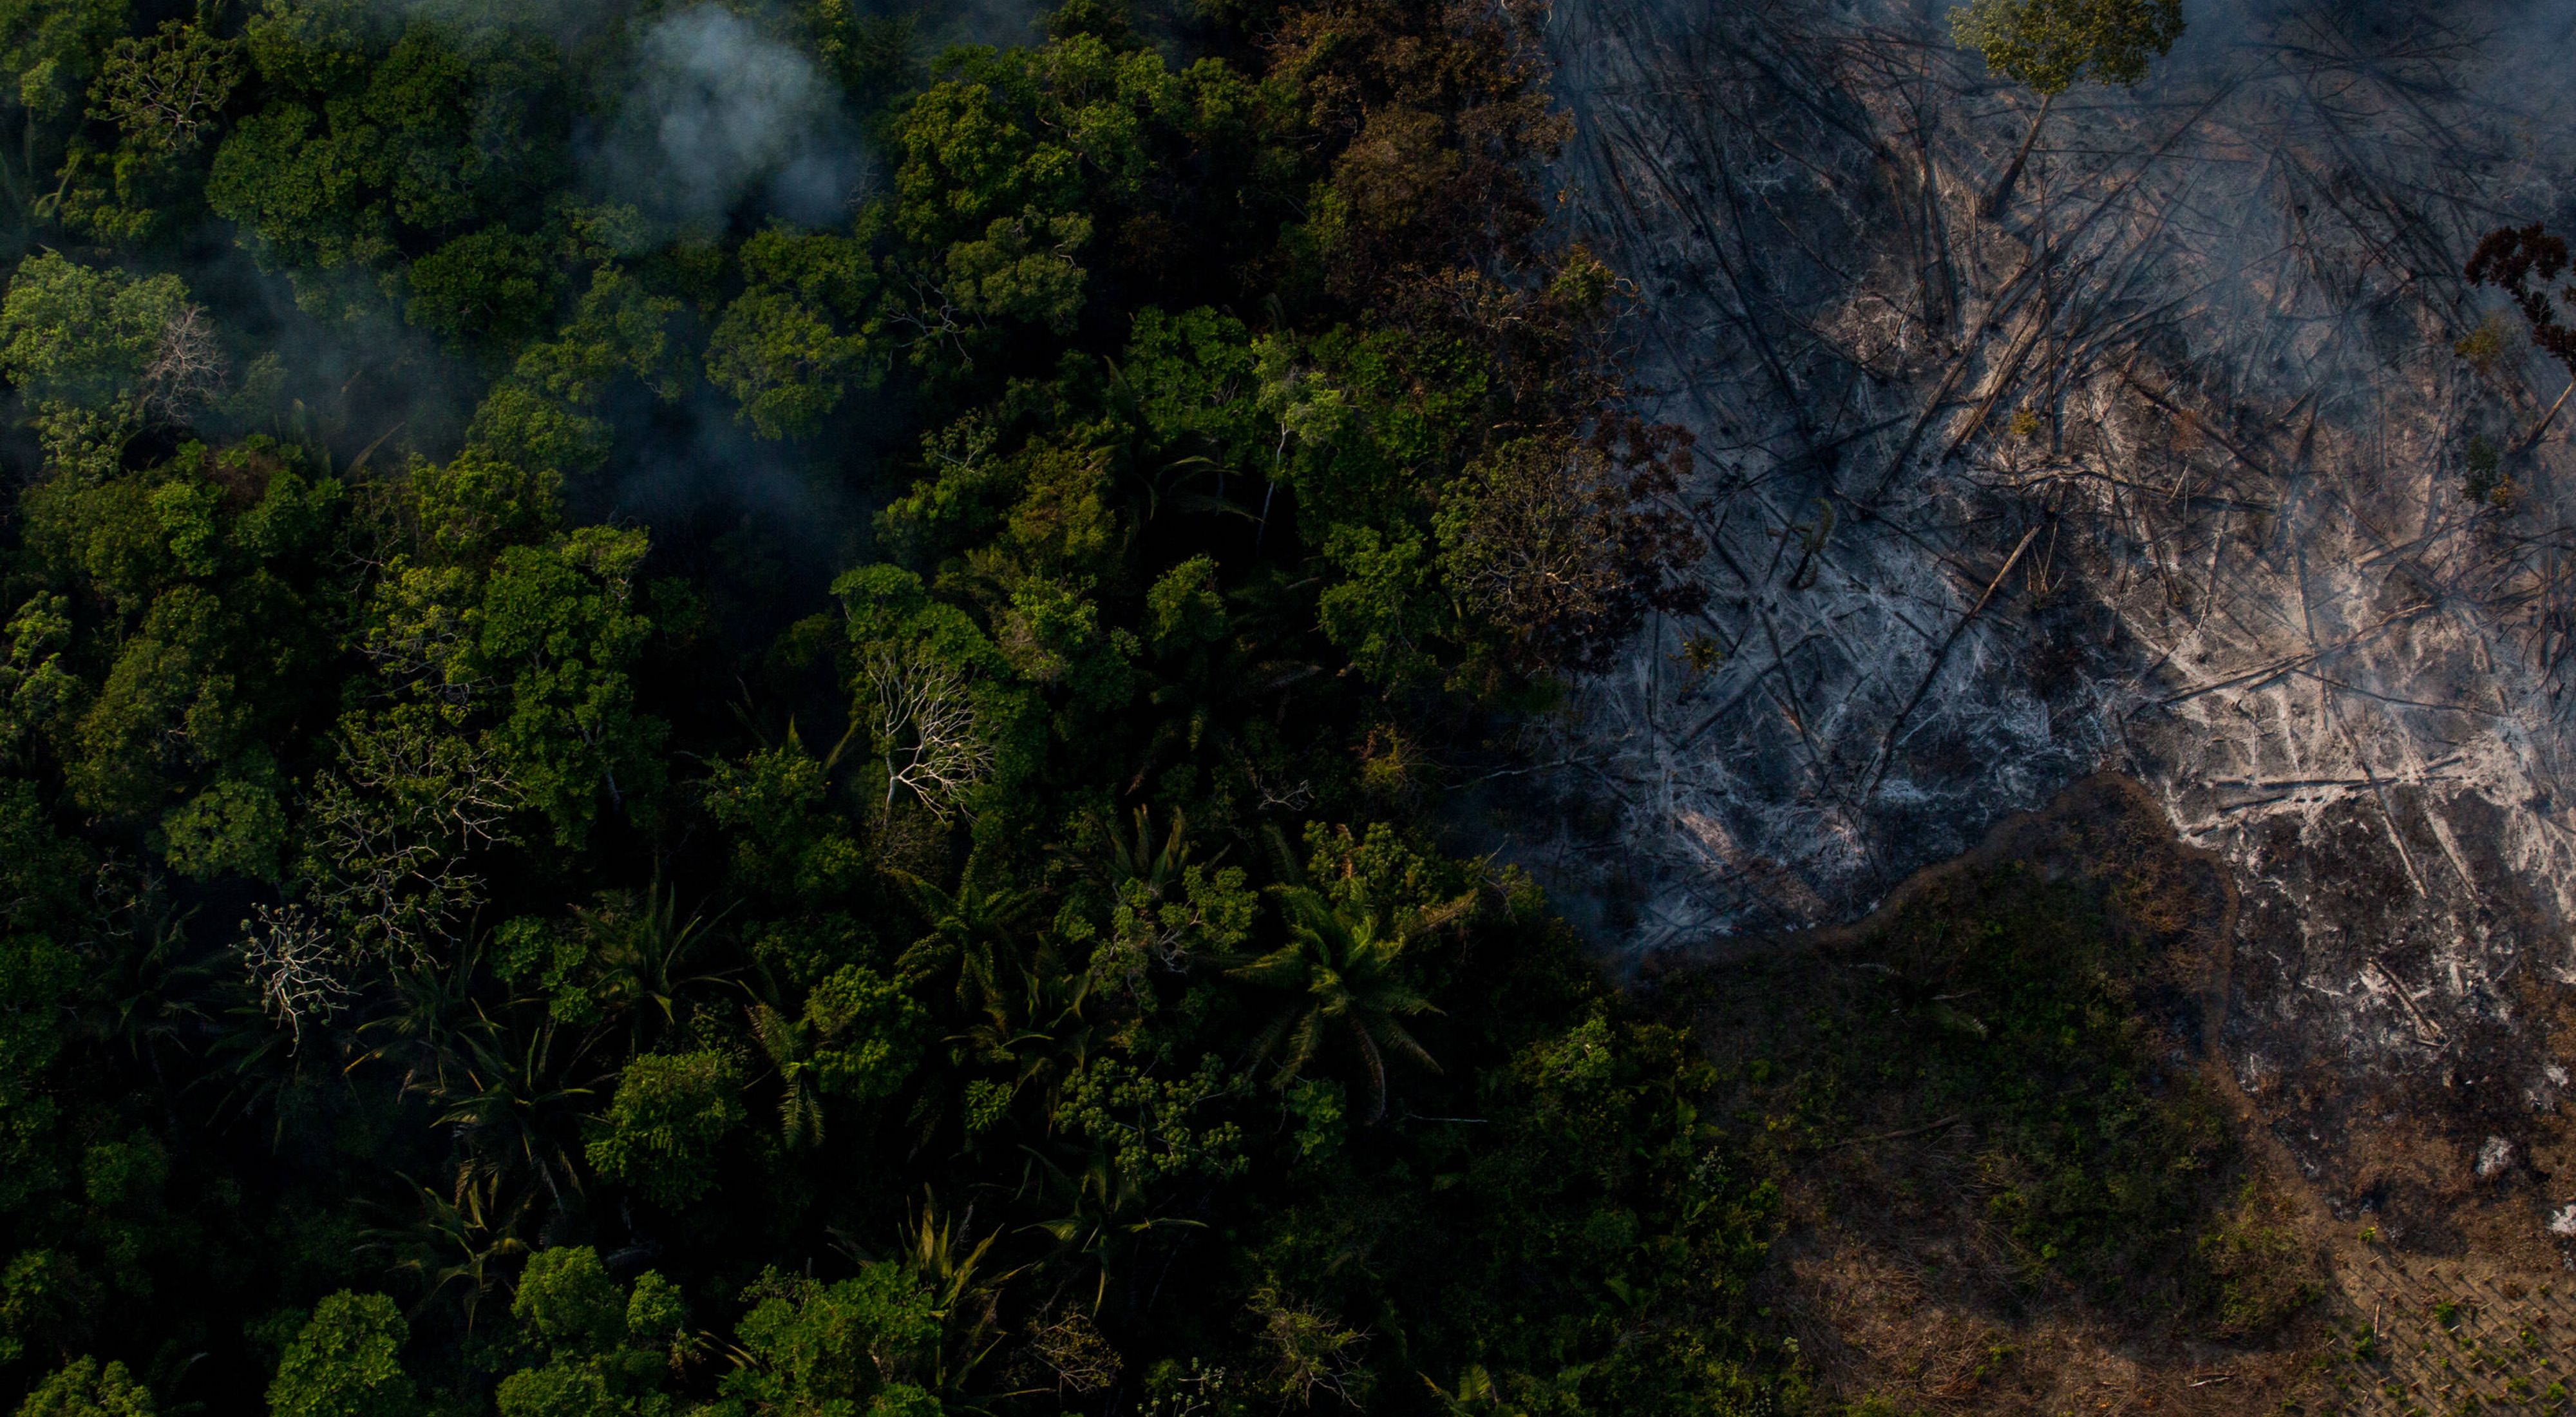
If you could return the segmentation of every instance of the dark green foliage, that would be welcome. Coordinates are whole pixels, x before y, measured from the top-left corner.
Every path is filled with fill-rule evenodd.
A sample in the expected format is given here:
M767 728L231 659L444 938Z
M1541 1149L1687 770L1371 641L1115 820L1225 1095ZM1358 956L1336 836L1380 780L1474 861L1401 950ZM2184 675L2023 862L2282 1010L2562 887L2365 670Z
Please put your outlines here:
M1947 880L1928 890L1847 959L1797 961L1740 981L1722 1005L1746 1062L1738 1086L1789 1166L1869 1139L1961 1127L1974 1136L1972 1173L1983 1201L1968 1222L1994 1227L2013 1248L2034 1291L2064 1284L2120 1312L2237 1336L2267 1330L2305 1301L2307 1275L2260 1186L2242 1176L2227 1114L2174 1041L2170 1001L2156 1008L2155 952L2134 924L2114 925L2100 888L2013 863Z
M2180 0L1974 0L1953 13L1953 29L1961 45L1979 52L1991 68L2052 99L2082 79L2132 86L2144 80L2151 62L2169 51L2184 29Z
M896 1265L882 1262L863 1267L856 1277L828 1284L767 1270L742 1296L749 1307L736 1332L746 1360L723 1379L716 1411L723 1417L832 1417L841 1413L902 1417L928 1417L940 1410L935 1398L902 1377L916 1372L941 1331L931 1297Z
M18 1409L19 1417L153 1417L156 1408L149 1390L135 1380L122 1363L110 1362L103 1369L93 1358L77 1358L39 1384Z
M511 347L538 333L552 303L557 276L543 241L495 226L454 238L412 263L408 270L409 298L404 310L411 323L453 337L475 337Z
M540 127L553 95L553 47L529 36L497 31L458 34L416 23L379 55L356 49L357 30L374 19L322 0L313 6L274 4L251 31L251 56L273 95L216 152L206 183L211 209L254 234L262 260L291 267L387 266L421 242L490 218L527 212L558 178L560 136Z
M524 799L547 815L560 841L577 845L586 834L602 792L618 800L658 784L661 724L635 710L629 670L651 632L649 621L629 609L630 578L648 548L639 533L587 527L542 546L516 546L503 551L487 579L477 612L478 642L448 670L451 683L464 676L508 686L508 715L492 730L491 739Z
M2222 1112L2189 1075L2165 1076L2129 992L2141 961L2122 952L2094 907L2072 886L2049 886L2009 870L1948 891L1899 923L1888 942L1888 960L1926 995L1905 1030L1862 1031L1858 1067L1911 1082L1932 1105L1972 1108L1990 1119L1988 1169L1998 1188L1989 1206L2037 1260L2094 1284L2120 1284L2150 1267L2197 1218L2199 1197L2231 1147Z
M20 390L30 420L44 438L50 456L67 470L95 476L110 471L129 440L141 430L154 406L185 395L175 367L163 358L187 317L186 293L178 276L165 274L138 280L120 271L89 269L47 250L21 263L0 303L0 371Z
M283 1354L267 1394L270 1411L278 1417L408 1417L421 1409L414 1386L400 1364L400 1353L409 1329L395 1305L383 1294L357 1294L344 1291L325 1297Z
M587 1146L587 1158L603 1177L627 1184L659 1204L675 1207L697 1199L714 1186L720 1147L745 1119L738 1095L743 1081L731 1061L719 1054L704 1051L677 1055L640 1054L630 1060L618 1084L605 1119L605 1133Z
M870 317L878 280L864 242L830 234L802 234L772 229L749 238L739 253L745 288L728 307L709 339L709 378L742 404L742 416L768 438L814 432L841 404L855 384L873 385L882 375L886 348L879 322Z
M696 1351L696 1340L687 1327L685 1306L672 1286L656 1272L646 1271L629 1286L612 1280L590 1247L569 1247L539 1251L530 1257L511 1307L530 1363L503 1376L492 1394L502 1417L657 1417L674 1409L673 1398L664 1390L675 1373Z

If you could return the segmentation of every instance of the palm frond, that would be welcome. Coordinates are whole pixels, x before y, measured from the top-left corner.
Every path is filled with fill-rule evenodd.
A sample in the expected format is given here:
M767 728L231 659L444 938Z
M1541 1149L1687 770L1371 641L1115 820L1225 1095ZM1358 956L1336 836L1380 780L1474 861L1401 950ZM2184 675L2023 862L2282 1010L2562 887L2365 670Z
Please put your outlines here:
M1306 882L1302 864L1297 860L1284 835L1275 824L1264 824L1262 831L1265 842L1270 846L1279 874L1289 889L1305 889Z
M1308 1008L1299 1014L1297 1025L1288 1036L1286 1050L1280 1061L1273 1085L1281 1086L1301 1073L1307 1064L1311 1062L1320 1045L1323 1020L1322 1011Z
M1444 1071L1437 1062L1401 1023L1392 1018L1384 1018L1378 1025L1392 1046L1436 1074L1440 1074Z
M1365 1020L1355 1016L1348 1020L1348 1026L1359 1052L1370 1083L1371 1109L1367 1120L1373 1123L1384 1116L1387 1094L1384 1059L1371 1030Z
M1230 977L1278 987L1303 987L1312 972L1313 963L1306 946L1300 943L1292 943L1225 970Z

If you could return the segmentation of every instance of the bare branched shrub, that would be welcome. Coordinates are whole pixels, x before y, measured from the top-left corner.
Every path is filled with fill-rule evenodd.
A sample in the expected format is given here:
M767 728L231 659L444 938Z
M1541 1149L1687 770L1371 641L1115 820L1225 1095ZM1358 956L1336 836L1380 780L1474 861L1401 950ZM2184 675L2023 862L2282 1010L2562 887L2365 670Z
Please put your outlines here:
M952 666L919 653L882 650L870 658L866 672L877 703L871 725L888 777L885 813L890 817L898 788L908 790L941 819L962 808L967 795L989 772L994 758L962 674Z
M1227 1368L1209 1365L1194 1356L1185 1368L1170 1359L1158 1365L1147 1378L1148 1394L1142 1410L1144 1417L1203 1417L1235 1407L1238 1385Z
M210 319L200 305L182 305L164 325L154 355L144 370L142 385L147 415L174 420L211 401L221 391L227 372L226 359Z
M964 313L945 287L917 278L910 281L912 300L892 306L890 321L913 331L906 344L943 346L957 358L963 368L971 369L974 365L965 340L975 327L961 317Z
M1319 1389L1353 1408L1362 1407L1366 1395L1363 1356L1369 1334L1347 1327L1305 1305L1289 1303L1276 1289L1264 1287L1252 1296L1252 1310L1262 1321L1262 1340L1276 1359L1272 1377L1281 1395L1309 1407Z
M325 924L300 905L271 906L255 905L253 918L243 922L243 937L237 948L266 1014L292 1031L298 1044L306 1022L325 1023L354 993L344 976L351 960L334 946Z
M1115 1383L1123 1367L1121 1357L1089 1317L1078 1309L1068 1309L1041 1325L1031 1326L1031 1350L1054 1375L1059 1389L1082 1393L1102 1392Z
M418 716L398 715L344 729L339 768L321 775L315 788L309 862L316 880L309 899L345 931L352 950L420 961L483 901L484 880L468 863L467 852L476 845L506 842L501 823L519 804L519 793L490 753Z

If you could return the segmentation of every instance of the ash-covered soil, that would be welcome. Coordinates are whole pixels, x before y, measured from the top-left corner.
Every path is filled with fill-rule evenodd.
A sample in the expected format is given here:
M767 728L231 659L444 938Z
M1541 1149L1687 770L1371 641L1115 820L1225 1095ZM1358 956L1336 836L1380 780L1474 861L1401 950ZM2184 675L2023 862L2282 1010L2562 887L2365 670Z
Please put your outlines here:
M1563 172L1570 219L1639 283L1633 357L1699 445L1689 507L1707 540L1705 613L1657 621L1624 662L1538 731L1557 773L1506 818L1511 845L1625 957L1727 958L1791 928L1859 918L1913 870L1970 848L1995 821L2105 767L2142 781L2185 841L2215 853L2239 898L2219 1043L2228 1071L2326 1213L2413 1253L2526 1265L2576 1262L2576 1158L2561 1137L2576 954L2576 788L2568 774L2576 546L2568 414L2545 418L2569 380L2459 275L2480 233L2507 223L2576 223L2576 12L2562 4L2191 6L2185 41L2138 91L2080 88L2057 105L2008 204L1981 213L2036 104L1949 43L1945 3L1691 6L1567 0L1550 13L1562 94L1582 125ZM2500 450L2500 494L2471 497L2473 439Z

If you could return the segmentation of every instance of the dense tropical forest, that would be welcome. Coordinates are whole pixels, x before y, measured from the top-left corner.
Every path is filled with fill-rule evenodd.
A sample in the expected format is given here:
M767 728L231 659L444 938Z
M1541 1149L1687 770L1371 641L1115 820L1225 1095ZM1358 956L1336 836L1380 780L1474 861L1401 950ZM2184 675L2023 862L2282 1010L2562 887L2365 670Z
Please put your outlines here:
M572 0L10 0L0 11L0 207L9 257L0 368L13 391L0 705L0 1401L32 1417L772 1414L1794 1411L1808 1405L1799 1353L1756 1298L1785 1158L1839 1127L1867 1086L1929 1068L1950 1104L2022 1109L2026 1181L2004 1182L2041 1277L2186 1224L2173 1174L2218 1174L2215 1124L2139 1101L2132 1036L2077 901L2013 902L1980 930L2066 980L1974 1026L1913 995L1846 1060L1718 1068L1684 1023L1613 995L1535 884L1453 831L1453 803L1514 771L1513 731L1651 614L1689 611L1688 439L1638 416L1620 355L1628 286L1563 231L1544 163L1569 130L1513 7L1375 0L1070 1L1041 15Z

